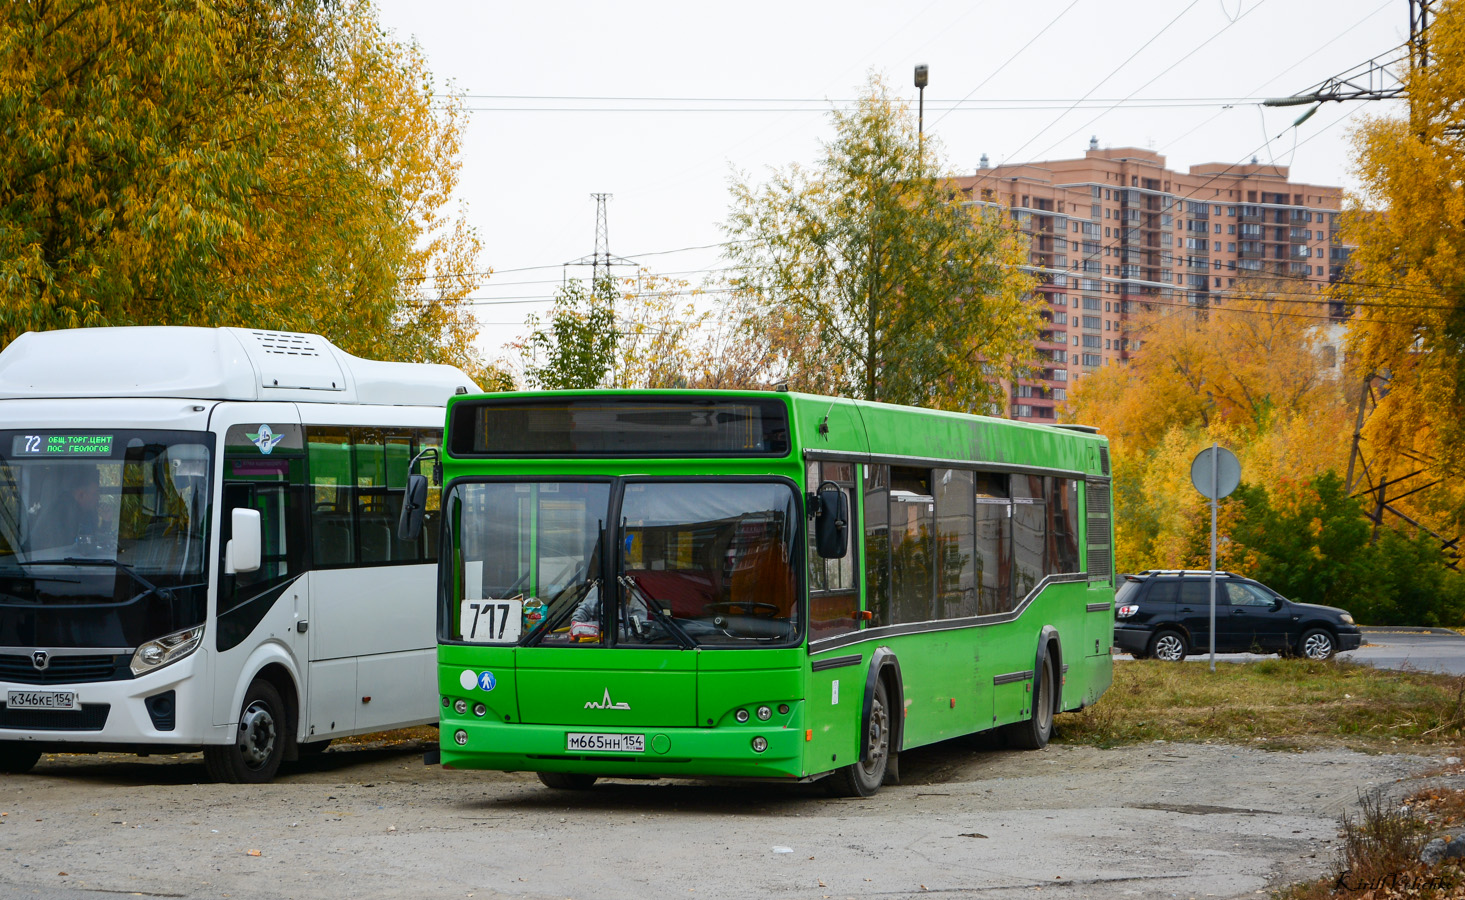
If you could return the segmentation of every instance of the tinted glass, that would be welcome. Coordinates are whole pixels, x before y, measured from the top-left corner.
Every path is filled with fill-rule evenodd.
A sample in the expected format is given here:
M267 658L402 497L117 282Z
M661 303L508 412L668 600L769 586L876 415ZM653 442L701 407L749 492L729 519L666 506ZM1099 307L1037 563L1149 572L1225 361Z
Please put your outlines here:
M977 615L975 529L973 472L960 470L939 469L934 472L937 524L937 562L938 584L936 618L957 618Z
M824 481L834 481L847 498L850 513L849 538L846 555L841 559L824 559L815 552L815 523L809 519L807 538L810 600L809 621L809 638L813 640L853 631L858 627L859 594L856 580L858 536L857 507L855 492L855 468L852 463L811 461L807 466L807 492L815 492Z
M1179 578L1161 578L1153 581L1148 592L1142 598L1146 604L1166 604L1173 605L1177 600L1179 588Z
M576 399L523 401L507 400L459 403L454 409L449 438L454 456L653 457L682 456L787 456L790 446L787 407L778 399L634 397L589 397Z
M1048 508L1048 541L1047 570L1051 574L1079 573L1077 482L1069 479L1051 478Z
M875 627L891 624L890 580L889 495L890 466L872 465L865 468L864 498L866 559L865 568L867 610L872 616L868 626Z

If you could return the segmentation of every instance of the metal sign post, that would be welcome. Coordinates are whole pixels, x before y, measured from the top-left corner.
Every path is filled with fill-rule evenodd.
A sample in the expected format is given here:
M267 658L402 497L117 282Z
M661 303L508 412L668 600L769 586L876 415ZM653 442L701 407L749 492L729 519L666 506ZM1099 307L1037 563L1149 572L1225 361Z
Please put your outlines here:
M1218 500L1233 492L1239 484L1240 471L1239 462L1234 454L1213 442L1212 447L1202 451L1194 460L1191 470L1192 483L1200 493L1210 499L1211 522L1209 640L1210 670L1215 672L1215 656L1217 549L1218 542L1217 533Z

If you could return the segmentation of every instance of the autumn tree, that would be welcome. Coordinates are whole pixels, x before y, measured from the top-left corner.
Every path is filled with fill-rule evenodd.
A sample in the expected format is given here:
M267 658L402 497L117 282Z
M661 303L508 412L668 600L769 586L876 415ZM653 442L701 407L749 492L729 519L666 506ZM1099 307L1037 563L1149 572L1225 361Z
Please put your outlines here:
M1401 76L1409 102L1408 116L1371 116L1353 134L1362 195L1343 222L1343 243L1356 245L1350 281L1339 289L1338 296L1353 303L1348 352L1366 374L1377 377L1380 399L1365 428L1365 449L1376 475L1416 470L1418 459L1431 460L1431 477L1445 479L1445 484L1411 499L1422 507L1421 516L1457 535L1465 526L1465 384L1465 218L1465 38L1465 4L1454 0L1435 5L1428 33L1428 64L1409 68Z
M996 212L963 203L942 174L939 147L931 138L920 141L908 110L878 77L871 77L863 97L850 109L831 112L835 135L815 169L791 166L758 185L742 179L733 184L732 210L724 229L730 239L726 253L737 272L731 287L754 299L756 318L777 354L777 367L793 387L896 403L985 412L1001 401L999 377L1026 373L1038 324L1037 310L1024 299L1035 282L1022 272L1027 241Z
M528 317L529 336L515 344L529 386L541 389L590 389L611 386L619 342L615 306L619 293L613 279L603 276L588 290L580 280L567 281L556 293L554 305L543 323L536 314Z
M462 105L440 97L419 47L399 43L381 29L370 2L303 0L36 0L7 4L0 13L0 201L0 345L27 330L129 324L235 325L320 332L350 351L384 357L456 363L481 374L472 343L478 327L465 300L478 284L477 236L447 207L458 176Z

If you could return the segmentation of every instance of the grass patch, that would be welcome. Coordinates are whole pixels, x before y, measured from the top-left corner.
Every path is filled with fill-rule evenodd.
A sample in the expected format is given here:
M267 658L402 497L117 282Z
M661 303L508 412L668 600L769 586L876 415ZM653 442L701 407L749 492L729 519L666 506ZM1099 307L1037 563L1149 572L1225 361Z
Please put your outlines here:
M1358 897L1373 900L1402 900L1407 897L1422 900L1442 900L1461 897L1465 887L1465 879L1453 860L1432 867L1419 861L1419 855L1431 833L1431 822L1420 813L1439 798L1431 797L1419 802L1420 794L1400 806L1390 803L1376 792L1361 797L1359 812L1341 819L1342 844L1336 874L1273 892L1273 900L1321 900L1325 898Z
M1401 744L1435 746L1459 744L1465 731L1465 677L1384 670L1350 662L1278 659L1244 663L1218 663L1214 674L1204 664L1151 661L1126 662L1115 666L1113 684L1093 707L1057 717L1056 741L1105 747L1159 740L1250 743L1273 749L1292 749L1334 743L1365 750L1399 750Z

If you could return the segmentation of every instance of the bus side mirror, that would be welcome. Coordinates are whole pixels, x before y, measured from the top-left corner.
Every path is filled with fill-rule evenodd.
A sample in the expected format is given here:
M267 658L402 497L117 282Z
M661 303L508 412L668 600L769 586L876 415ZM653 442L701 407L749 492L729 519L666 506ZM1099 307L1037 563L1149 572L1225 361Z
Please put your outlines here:
M260 568L262 559L262 537L261 516L258 510L247 508L234 508L231 512L231 538L226 546L225 555L225 574L236 574L254 572Z
M848 497L836 485L825 483L816 494L817 504L815 520L816 548L819 556L826 559L843 559L848 551L848 535L849 513Z
M411 474L408 478L397 530L398 540L405 542L415 542L421 534L425 510L428 487L428 478L420 474Z

